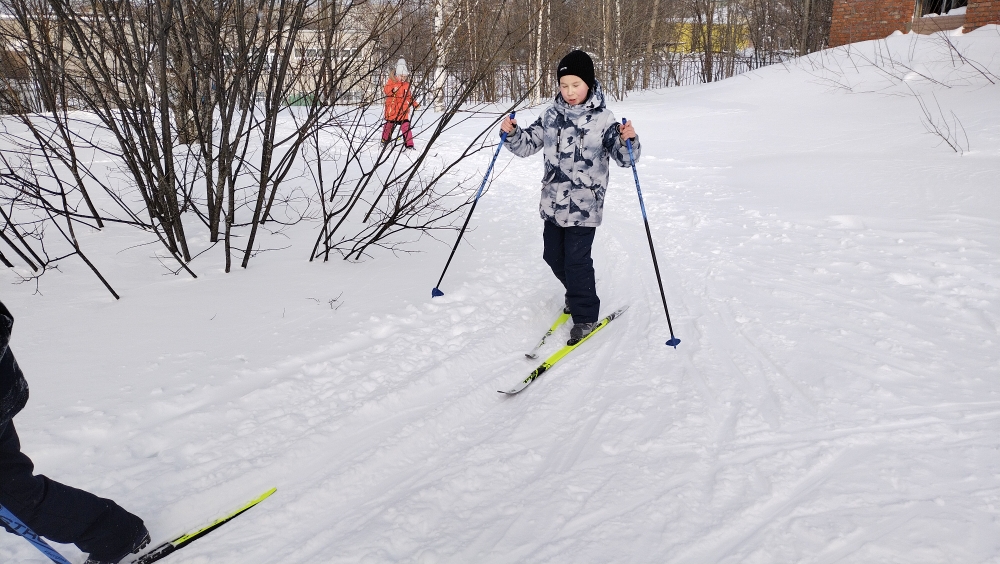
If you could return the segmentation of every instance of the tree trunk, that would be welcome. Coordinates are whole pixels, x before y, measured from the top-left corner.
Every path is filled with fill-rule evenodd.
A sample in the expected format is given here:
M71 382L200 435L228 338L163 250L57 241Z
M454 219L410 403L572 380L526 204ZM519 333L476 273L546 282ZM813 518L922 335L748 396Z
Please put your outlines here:
M434 94L435 111L440 113L444 111L445 101L445 88L446 78L445 67L447 60L447 50L445 36L445 0L436 0L435 5L434 25L435 47Z
M808 37L810 21L810 12L811 4L810 0L804 0L804 12L802 22L802 26L800 46L800 55L804 55L809 52Z
M650 17L649 36L647 43L644 63L643 68L643 75L642 88L646 89L650 88L651 71L653 63L653 56L656 37L656 27L659 11L660 0L653 0L652 13Z
M537 15L536 38L534 54L535 54L535 68L534 77L535 81L532 91L532 105L538 105L541 101L542 79L542 57L543 23L543 16L544 10L547 0L539 0Z
M167 0L167 4L165 18L162 5L160 9L161 27L159 35L159 79L160 95L159 104L163 163L164 167L160 180L161 200L165 203L162 218L166 220L165 229L170 229L185 261L190 261L190 255L185 237L177 200L174 163L173 158L173 135L170 124L169 83L167 77L167 38L173 22L173 0Z

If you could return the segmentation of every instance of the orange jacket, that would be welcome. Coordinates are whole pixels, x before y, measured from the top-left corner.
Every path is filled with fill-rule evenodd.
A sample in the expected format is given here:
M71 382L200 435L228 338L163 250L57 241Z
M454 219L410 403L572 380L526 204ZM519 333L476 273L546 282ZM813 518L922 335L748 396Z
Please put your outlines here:
M384 87L384 92L386 96L385 105L385 117L387 121L405 121L409 119L410 107L416 108L420 106L412 98L410 83L391 76Z

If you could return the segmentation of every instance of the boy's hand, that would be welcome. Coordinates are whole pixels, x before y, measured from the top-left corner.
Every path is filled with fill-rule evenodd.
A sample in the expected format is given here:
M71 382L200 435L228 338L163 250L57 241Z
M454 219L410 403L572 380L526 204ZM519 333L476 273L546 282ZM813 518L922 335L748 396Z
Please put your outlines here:
M506 133L509 134L515 130L517 126L517 121L510 119L510 115L505 115L505 116L501 123L501 130Z
M633 140L637 137L631 121L629 120L624 124L620 126L619 133L623 143L627 140Z

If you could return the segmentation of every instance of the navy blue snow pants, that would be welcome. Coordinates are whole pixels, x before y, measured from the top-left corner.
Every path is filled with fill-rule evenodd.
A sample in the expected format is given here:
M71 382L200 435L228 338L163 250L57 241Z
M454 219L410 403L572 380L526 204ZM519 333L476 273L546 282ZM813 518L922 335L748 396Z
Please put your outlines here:
M591 256L592 245L596 234L596 227L562 227L546 219L544 223L543 239L544 243L543 257L555 275L563 284L566 290L565 296L571 311L574 323L593 323L599 320L600 300L596 292L595 273Z
M129 552L144 526L141 519L125 510L112 501L56 482L42 475L34 476L32 461L20 451L19 439L12 420L0 428L0 503L39 535L60 543L73 543L82 551L97 559L111 559Z

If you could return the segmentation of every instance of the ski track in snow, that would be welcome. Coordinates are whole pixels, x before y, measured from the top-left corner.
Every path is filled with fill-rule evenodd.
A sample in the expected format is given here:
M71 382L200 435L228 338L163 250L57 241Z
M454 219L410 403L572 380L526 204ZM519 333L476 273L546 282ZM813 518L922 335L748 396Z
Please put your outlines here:
M936 180L908 188L919 215L896 213L895 203L867 206L781 205L781 190L795 190L795 166L774 165L791 179L774 185L735 142L717 142L717 125L737 120L729 135L764 127L757 97L774 90L744 91L731 82L643 95L611 107L633 118L645 146L639 172L679 347L664 347L668 334L630 171L615 170L594 252L603 312L628 304L628 312L516 397L496 393L540 363L522 358L562 307L558 286L542 261L537 197L540 157L520 160L505 153L443 287L446 297L365 304L363 292L353 311L329 326L302 312L274 330L272 345L286 355L252 367L201 349L146 361L150 380L61 407L45 387L16 422L27 450L52 478L108 495L143 516L154 533L165 538L276 485L279 493L217 533L171 557L173 562L477 562L514 563L661 562L999 562L1000 360L1000 219L994 207L938 206L949 194ZM863 117L809 142L811 148L837 147L829 161L844 174L889 174L878 166L893 156L928 178L949 177L970 186L958 195L973 198L987 186L974 160L965 173L941 147L909 157L889 149L863 160L875 146L858 134ZM806 101L756 156L784 163L801 138L793 116L816 111ZM443 247L408 265L396 284L430 287L446 254ZM29 546L10 536L0 538L0 561L44 562ZM9 304L20 320L45 306L20 287ZM312 323L332 332L322 343L307 344L283 333ZM17 348L40 360L46 343L21 337ZM853 109L865 100L833 93L822 100ZM865 199L866 187L844 185L844 199ZM783 70L764 71L758 81L790 81ZM38 361L26 375L34 387L47 366ZM977 142L996 153L1000 137L982 135ZM319 277L349 265L302 269ZM916 114L899 110L885 119L904 122ZM566 326L551 339L550 350L566 339ZM691 120L702 131L672 130ZM802 157L806 177L815 154Z

